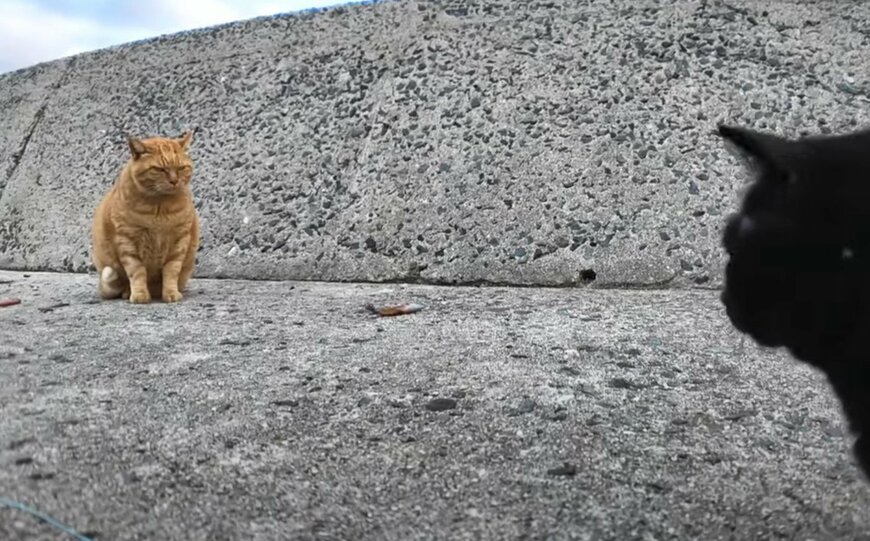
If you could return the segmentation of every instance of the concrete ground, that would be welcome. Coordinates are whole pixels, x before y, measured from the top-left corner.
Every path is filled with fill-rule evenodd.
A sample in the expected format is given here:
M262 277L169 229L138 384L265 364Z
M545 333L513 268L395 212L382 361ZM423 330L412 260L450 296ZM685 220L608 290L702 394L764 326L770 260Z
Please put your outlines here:
M96 540L344 539L365 540L467 539L870 539L870 488L854 466L838 405L820 375L778 352L763 351L737 335L726 322L715 291L488 288L197 280L181 304L140 306L97 300L93 275L0 273L0 298L21 298L21 305L0 308L0 496L29 504ZM50 540L70 538L25 513L0 507L0 540ZM420 301L424 311L394 318L379 318L363 310L366 302Z

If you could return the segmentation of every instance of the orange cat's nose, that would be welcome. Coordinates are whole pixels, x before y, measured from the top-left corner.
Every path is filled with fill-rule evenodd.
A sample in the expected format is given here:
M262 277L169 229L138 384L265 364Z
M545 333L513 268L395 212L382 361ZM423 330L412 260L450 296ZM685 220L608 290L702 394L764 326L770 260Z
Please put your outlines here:
M177 185L178 181L178 177L176 172L174 171L170 171L168 175L168 179L171 185L173 186Z

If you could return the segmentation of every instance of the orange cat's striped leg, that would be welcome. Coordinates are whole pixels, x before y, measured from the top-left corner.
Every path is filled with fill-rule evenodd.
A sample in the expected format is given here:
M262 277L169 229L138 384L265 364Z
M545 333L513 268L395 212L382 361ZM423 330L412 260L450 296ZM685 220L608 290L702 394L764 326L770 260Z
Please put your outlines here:
M125 271L130 281L130 294L129 299L131 303L142 304L146 304L150 302L151 298L148 286L147 277L147 271L144 265L135 256L128 254L121 254L120 258Z
M178 288L178 277L183 263L179 260L174 260L165 264L163 268L162 285L162 298L164 302L176 302L182 299L183 295Z
M166 302L176 302L182 299L183 296L179 289L179 277L182 271L183 264L186 257L190 241L190 235L185 235L175 243L170 259L165 263L162 272L162 299Z
M101 270L99 281L99 290L100 294L103 299L111 299L118 298L123 292L125 288L116 269L110 266L106 266Z
M178 290L183 293L194 272L195 262L197 250L197 245L191 245L188 250L184 260L182 263L180 272L178 276Z

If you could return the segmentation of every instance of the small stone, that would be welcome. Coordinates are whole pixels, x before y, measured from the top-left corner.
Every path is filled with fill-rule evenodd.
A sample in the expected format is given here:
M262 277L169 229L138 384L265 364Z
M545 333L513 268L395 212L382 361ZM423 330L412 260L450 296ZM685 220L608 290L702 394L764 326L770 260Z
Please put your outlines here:
M449 410L457 408L457 402L455 399L447 398L434 398L428 402L425 406L427 410L437 412Z
M515 411L517 415L521 415L525 414L530 413L535 409L537 405L535 401L531 399L526 398L521 401L517 407Z
M572 477L576 475L577 471L576 466L570 463L566 462L561 465L557 467L548 469L546 474L553 476L568 476Z
M251 344L250 340L244 338L240 339L225 338L219 341L217 345L231 345L246 346ZM227 312L234 312L239 310L228 309Z
M757 411L750 409L743 409L735 412L724 417L726 420L733 421L738 421L744 418L755 416L757 413Z
M704 457L704 461L711 465L715 465L720 463L723 461L723 457L716 453L710 453Z
M69 304L67 303L58 303L45 307L38 308L39 311L43 313L53 312L56 309L69 306Z
M662 493L670 491L669 485L663 482L655 481L645 483L646 487L650 489L655 492Z
M611 388L622 389L633 389L637 386L632 382L623 378L612 378L608 384Z
M860 88L859 88L854 85L847 82L841 82L836 85L838 89L848 94L853 95L857 95L862 93Z
M823 431L825 435L831 438L843 438L845 434L841 427L835 426L829 426L825 428L824 427Z

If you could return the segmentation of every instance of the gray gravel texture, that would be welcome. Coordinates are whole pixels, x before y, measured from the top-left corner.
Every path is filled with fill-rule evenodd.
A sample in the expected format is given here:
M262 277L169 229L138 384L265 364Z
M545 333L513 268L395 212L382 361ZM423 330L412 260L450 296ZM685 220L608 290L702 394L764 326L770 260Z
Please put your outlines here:
M724 258L718 241L724 215L733 208L746 172L710 132L721 120L787 135L849 131L870 124L870 3L861 1L659 1L489 0L390 2L252 20L84 54L0 76L0 159L0 268L86 271L89 265L88 227L93 209L126 158L125 134L175 134L194 126L195 191L205 227L198 276L343 281L403 281L441 284L482 283L556 285L634 286L718 287Z
M678 289L654 291L456 287L194 280L190 294L178 305L134 306L122 301L97 302L95 276L0 272L0 298L20 297L21 305L0 309L0 495L28 503L98 540L349 539L359 540L718 539L870 540L870 488L854 464L840 409L820 374L780 353L759 349L730 330L715 292ZM60 534L25 514L0 508L0 540L56 540ZM424 310L409 316L378 318L364 310L365 303L422 302Z

